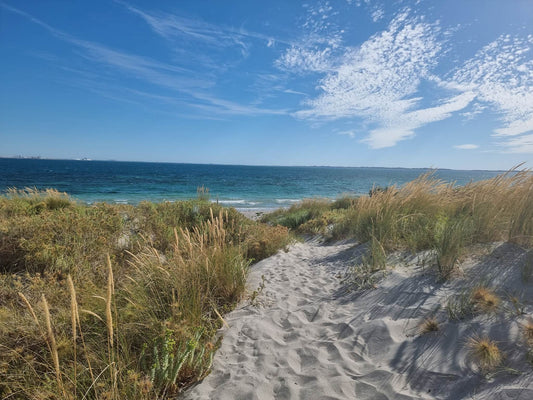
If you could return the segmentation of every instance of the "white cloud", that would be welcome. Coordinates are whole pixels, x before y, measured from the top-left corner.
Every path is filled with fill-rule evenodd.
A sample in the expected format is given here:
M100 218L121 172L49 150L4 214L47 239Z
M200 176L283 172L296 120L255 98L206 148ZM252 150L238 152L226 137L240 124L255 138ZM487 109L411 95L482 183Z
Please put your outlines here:
M285 93L299 95L307 96L307 94L303 92L290 89L284 89L283 92Z
M377 22L383 18L384 16L384 10L381 8L375 8L371 13L372 20L375 22Z
M413 137L415 134L415 130L429 123L439 121L450 117L452 113L467 107L474 97L473 93L467 92L448 99L438 106L408 112L394 116L389 121L383 120L381 128L371 130L369 136L362 141L369 144L371 148L379 149L380 148L391 147L397 144L397 142Z
M306 31L300 40L290 46L274 63L279 69L285 70L291 73L324 72L330 71L333 63L340 48L342 41L342 31L336 25L331 22L331 17L336 14L332 7L328 1L323 1L314 6L307 6L307 16L302 28Z
M474 91L478 100L490 106L499 113L503 125L494 130L496 136L507 138L524 134L533 130L533 60L532 56L533 34L525 38L513 37L509 35L502 35L496 40L485 46L471 59L455 72L447 85L458 89ZM519 138L511 140L503 140L499 143L515 152L518 148L521 152L531 151L530 135L523 140Z
M298 46L292 46L276 61L276 65L280 68L288 70L292 72L324 72L330 70L330 65L331 49L329 48L320 49L316 48L312 49L305 48Z
M486 106L474 101L470 110L462 113L460 115L464 117L467 120L471 120L473 119L478 115L480 114L488 107Z
M383 18L385 14L384 5L379 1L363 0L359 0L354 4L358 7L365 6L369 10L371 18L375 22L377 22ZM350 5L354 2L351 0L346 0Z
M533 34L523 38L504 35L481 49L461 67L451 72L446 80L433 74L441 56L447 52L444 41L449 32L442 32L438 23L429 23L422 17L413 16L407 9L398 14L390 23L387 29L374 35L357 48L342 47L342 36L331 35L336 39L329 45L325 38L322 43L309 41L303 45L290 47L277 62L278 66L299 74L310 72L323 74L316 87L318 95L305 102L303 109L294 113L296 117L313 120L360 119L370 128L368 136L362 140L373 148L393 147L400 141L414 136L417 129L429 123L449 118L453 113L463 111L462 116L471 120L491 107L500 114L502 125L494 130L495 136L505 138L497 142L509 152L526 152L531 150L530 137L509 139L533 131L533 63L532 56ZM449 93L442 95L439 102L432 106L426 106L433 97L427 97L427 89L422 93L421 85L436 84ZM357 4L366 6L375 18L382 18L385 10L376 3L364 0ZM314 30L309 37L319 30L313 25Z
M475 144L463 144L459 145L455 145L454 148L462 150L470 150L479 148L479 146Z
M285 55L290 54L291 66L298 67L304 65L315 71L321 70L326 73L317 88L321 92L319 96L307 102L307 108L294 113L299 118L317 119L362 118L365 122L377 125L363 141L367 143L373 148L380 148L393 146L399 141L413 136L416 129L428 123L448 118L451 114L464 108L474 99L475 95L469 91L445 99L433 107L421 108L419 104L421 100L417 95L421 81L431 79L431 70L435 66L443 44L438 38L440 30L438 25L424 22L421 18L411 17L407 11L401 13L391 21L388 29L373 36L357 48L345 48L341 57L321 57L289 51Z
M416 92L421 79L428 75L431 68L434 64L442 44L437 40L435 34L437 27L409 18L406 13L402 13L391 22L389 29L373 36L358 48L346 50L336 68L322 79L318 87L323 93L309 104L310 108L299 113L303 117L313 115L334 118L365 115L382 117L401 114L413 106L419 99L407 97Z

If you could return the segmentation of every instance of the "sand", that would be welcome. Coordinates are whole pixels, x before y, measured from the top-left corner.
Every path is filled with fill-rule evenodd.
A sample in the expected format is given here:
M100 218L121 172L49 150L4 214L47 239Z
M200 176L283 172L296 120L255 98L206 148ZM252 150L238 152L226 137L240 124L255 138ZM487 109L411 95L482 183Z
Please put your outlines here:
M464 275L446 283L439 282L428 258L423 256L395 255L388 260L394 267L376 283L376 289L361 291L350 290L343 281L347 269L359 259L365 248L352 242L342 242L326 245L316 239L293 245L288 252L281 252L253 266L249 278L249 296L232 312L226 316L227 327L222 329L223 341L215 357L211 374L184 394L185 399L435 399L533 399L533 371L525 356L526 351L521 328L527 316L518 314L506 299L509 292L519 297L525 314L533 314L533 284L522 279L522 269L526 256L524 249L508 244L497 244L462 262ZM450 321L445 309L448 299L454 298L480 280L489 285L496 285L503 302L498 312L467 317L461 321ZM474 335L488 335L495 340L506 355L504 363L492 376L482 372L469 354L467 340ZM435 316L439 322L440 331L420 335L420 325L428 316Z
M267 208L237 208L237 212L238 211L245 216L250 219L256 221L260 219L263 215L267 214L276 210L277 209Z

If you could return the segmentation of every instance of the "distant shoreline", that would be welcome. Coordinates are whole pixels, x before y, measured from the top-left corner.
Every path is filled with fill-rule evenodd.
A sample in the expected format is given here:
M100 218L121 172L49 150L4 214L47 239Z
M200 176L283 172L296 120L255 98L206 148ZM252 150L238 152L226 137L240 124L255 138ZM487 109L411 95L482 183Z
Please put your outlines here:
M265 164L236 164L214 163L181 162L169 161L116 160L111 159L105 160L86 158L48 158L37 156L0 156L0 160L25 160L58 161L63 161L101 163L131 163L154 164L188 165L193 166L210 166L233 167L250 167L287 168L320 168L343 169L368 169L401 170L422 170L461 171L484 172L505 172L509 169L468 169L444 167L405 167L397 166L393 167L387 166L349 166L343 165L339 166L331 165L287 165Z

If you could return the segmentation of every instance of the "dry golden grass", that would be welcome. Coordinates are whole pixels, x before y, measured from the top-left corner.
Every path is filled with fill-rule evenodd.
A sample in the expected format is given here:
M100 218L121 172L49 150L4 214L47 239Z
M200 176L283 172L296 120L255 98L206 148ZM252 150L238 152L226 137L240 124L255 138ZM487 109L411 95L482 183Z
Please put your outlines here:
M491 340L487 337L476 337L469 338L468 342L468 346L470 354L474 360L476 362L483 372L489 372L502 364L504 357L496 342Z
M533 319L529 319L523 326L523 331L524 339L527 345L531 347L533 347Z
M47 331L47 338L50 348L52 358L57 380L58 386L64 395L64 391L63 384L61 374L58 351L55 336L52 327L50 313L48 304L44 293L42 296L42 300L45 319Z
M479 311L488 313L489 312L495 312L498 308L502 300L496 295L492 289L482 286L472 289L471 297L474 307Z
M533 175L530 170L521 170L517 167L492 179L472 183L459 187L435 178L432 173L427 173L401 187L392 186L385 189L372 191L370 196L363 196L350 199L346 198L331 204L301 204L265 217L268 223L279 223L296 230L306 230L310 233L326 233L335 238L353 237L362 242L377 241L386 252L405 248L412 251L434 250L440 275L444 278L451 277L466 248L472 244L499 241L510 241L527 248L533 247ZM326 232L325 227L333 223L332 232Z
M270 255L290 242L286 229L270 227L247 220L233 209L225 209L205 201L152 204L144 203L137 207L100 204L89 206L79 205L53 191L13 190L0 200L0 316L2 320L0 327L0 396L27 399L46 398L141 399L167 398L208 373L215 346L212 342L214 334L223 322L223 314L231 309L244 293L246 275L251 256L257 259ZM119 245L121 237L126 237L125 244Z
M421 325L419 329L419 331L421 335L439 331L440 328L437 319L434 317L430 317L426 319L425 319Z

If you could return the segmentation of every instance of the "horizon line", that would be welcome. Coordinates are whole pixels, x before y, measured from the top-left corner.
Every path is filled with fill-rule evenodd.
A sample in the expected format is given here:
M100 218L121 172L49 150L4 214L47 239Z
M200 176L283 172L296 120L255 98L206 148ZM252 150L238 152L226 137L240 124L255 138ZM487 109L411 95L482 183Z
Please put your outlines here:
M100 159L80 158L52 158L36 156L0 156L0 159L29 160L67 161L94 162L104 162L141 163L164 164L191 165L233 166L240 167L270 167L293 168L343 168L347 169L352 168L402 169L406 169L415 170L419 169L426 170L433 170L476 171L499 172L507 172L521 165L525 164L525 162L518 163L514 167L507 169L462 169L442 167L409 167L365 166L346 166L324 165L296 165L262 164L243 164L221 163L182 162L170 161L153 161L131 160Z

